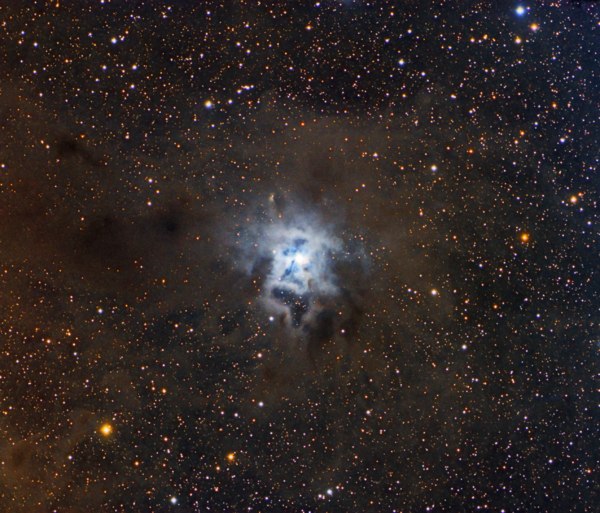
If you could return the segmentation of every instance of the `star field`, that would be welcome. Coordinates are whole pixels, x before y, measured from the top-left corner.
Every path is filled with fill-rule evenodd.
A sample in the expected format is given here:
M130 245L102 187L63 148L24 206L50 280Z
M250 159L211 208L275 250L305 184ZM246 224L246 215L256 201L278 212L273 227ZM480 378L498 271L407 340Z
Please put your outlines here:
M87 2L2 2L0 10L0 510L10 512L407 512L411 511L594 512L599 501L600 373L598 183L600 9L593 2L399 2L367 0L144 2L98 0Z

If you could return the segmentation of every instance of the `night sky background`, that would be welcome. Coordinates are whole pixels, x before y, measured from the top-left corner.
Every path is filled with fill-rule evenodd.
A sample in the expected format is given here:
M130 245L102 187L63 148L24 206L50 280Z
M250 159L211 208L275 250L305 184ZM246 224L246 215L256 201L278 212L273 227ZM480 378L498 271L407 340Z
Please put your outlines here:
M600 8L594 2L539 2L304 0L34 2L5 0L0 5L0 512L204 512L597 511L600 503L600 319L599 308Z

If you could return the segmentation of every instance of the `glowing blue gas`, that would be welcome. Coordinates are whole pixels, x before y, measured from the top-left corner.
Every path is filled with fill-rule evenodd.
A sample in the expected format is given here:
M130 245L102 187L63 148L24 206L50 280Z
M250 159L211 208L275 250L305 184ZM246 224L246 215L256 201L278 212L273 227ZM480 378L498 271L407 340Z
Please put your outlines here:
M249 271L260 262L268 262L261 291L261 301L268 314L282 315L295 327L299 327L305 316L310 314L319 298L340 293L333 268L334 260L342 255L341 243L335 235L314 216L301 215L289 215L286 220L275 220L257 226L257 232L251 240L250 250L252 254L248 259Z

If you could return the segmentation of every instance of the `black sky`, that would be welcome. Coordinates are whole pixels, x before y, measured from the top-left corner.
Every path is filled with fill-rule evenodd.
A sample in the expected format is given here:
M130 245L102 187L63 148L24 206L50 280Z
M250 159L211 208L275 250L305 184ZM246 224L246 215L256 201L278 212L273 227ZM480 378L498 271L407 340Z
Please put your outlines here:
M3 2L0 14L0 510L13 512L388 511L596 511L599 495L598 138L599 9L593 2L397 2L354 0L191 2L105 2ZM313 273L309 293L293 293L290 282L274 286L275 251L298 239L296 229L307 239L287 247L325 247L306 267Z

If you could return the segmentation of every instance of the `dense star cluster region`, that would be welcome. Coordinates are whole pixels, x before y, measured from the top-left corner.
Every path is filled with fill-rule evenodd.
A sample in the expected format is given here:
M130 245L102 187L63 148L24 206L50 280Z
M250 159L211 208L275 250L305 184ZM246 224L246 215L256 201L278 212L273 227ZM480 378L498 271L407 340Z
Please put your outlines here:
M594 512L600 502L600 357L599 270L600 8L594 2L427 2L371 0L129 2L114 0L52 3L31 0L0 3L0 512L406 512L411 511Z

